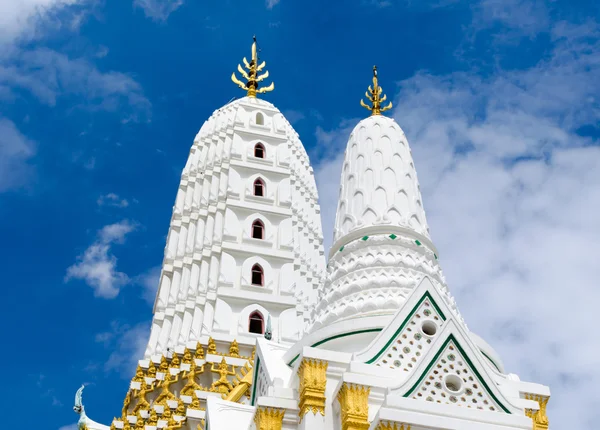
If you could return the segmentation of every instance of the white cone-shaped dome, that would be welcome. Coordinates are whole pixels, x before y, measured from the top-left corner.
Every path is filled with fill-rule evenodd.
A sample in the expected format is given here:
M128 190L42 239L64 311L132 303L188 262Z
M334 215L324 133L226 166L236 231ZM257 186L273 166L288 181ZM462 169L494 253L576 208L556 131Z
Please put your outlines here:
M404 227L429 238L428 228L411 151L404 133L400 127L393 119L380 115L375 115L361 121L354 129L348 141L342 172L340 194L334 232L334 244L347 235L369 227L382 226Z
M437 251L430 238L415 168L406 136L400 127L393 119L380 115L374 115L359 122L349 137L342 170L339 200L334 233L334 243L330 251L326 281L319 293L319 299L309 331L317 338L321 332L325 338L330 332L341 333L350 325L359 327L362 332L384 327L426 275L445 297L452 308L457 309L448 291L438 262Z

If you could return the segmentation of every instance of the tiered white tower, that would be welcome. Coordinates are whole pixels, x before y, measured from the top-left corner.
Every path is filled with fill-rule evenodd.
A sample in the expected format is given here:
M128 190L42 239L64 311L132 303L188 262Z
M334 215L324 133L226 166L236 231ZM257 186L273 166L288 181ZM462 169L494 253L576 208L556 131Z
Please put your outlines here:
M272 104L253 97L245 97L218 109L203 126L196 137L183 172L169 231L151 335L146 352L146 357L199 340L204 336L226 341L236 339L241 344L254 345L256 336L263 335L270 317L273 339L284 343L298 340L309 314L307 309L314 300L324 269L321 227L316 187L307 155L296 133L286 119Z
M395 120L380 115L387 110L375 70L368 96L372 115L358 124L350 136L344 160L334 238L325 277L317 193L308 158L294 130L276 108L255 96L274 87L258 87L265 77L253 43L251 61L238 68L246 83L232 77L249 95L216 111L198 133L184 169L171 222L149 344L128 390L120 418L112 422L111 429L134 430L522 430L548 430L546 406L551 394L547 386L520 381L516 375L506 373L496 351L466 327L447 286L438 263L438 254L430 238L415 169L407 139ZM86 417L79 391L75 408L81 416L79 430L107 430Z

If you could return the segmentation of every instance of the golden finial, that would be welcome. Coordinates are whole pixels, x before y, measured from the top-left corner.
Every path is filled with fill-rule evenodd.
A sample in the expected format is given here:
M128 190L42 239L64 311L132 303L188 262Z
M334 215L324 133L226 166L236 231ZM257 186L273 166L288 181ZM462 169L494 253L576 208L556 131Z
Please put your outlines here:
M204 353L202 345L201 346L200 342L197 342L195 353L194 357L197 359L204 359Z
M151 378L156 378L156 374L157 370L155 365L151 358L150 360L149 365L147 372L147 376Z
M238 341L234 339L232 343L230 344L229 355L232 357L240 358L239 351L239 346L237 342Z
M382 108L381 103L387 99L386 95L381 96L383 90L378 84L377 66L373 66L373 89L369 85L368 90L365 94L367 98L372 104L372 106L367 105L361 98L360 104L364 107L372 112L372 115L379 115L383 112L388 110L392 108L392 104L391 102L386 106Z
M212 354L216 355L217 353L216 344L213 338L211 337L209 337L209 339L207 349L207 354Z
M244 56L243 61L244 65L248 72L245 71L239 63L238 66L238 71L247 82L245 83L239 80L236 76L235 72L233 72L231 78L233 82L243 89L247 90L247 97L256 97L256 93L263 93L271 91L275 88L273 83L266 87L258 88L260 82L267 78L270 72L266 71L260 76L257 74L265 67L266 63L264 60L261 64L258 64L258 58L256 42L256 35L253 38L252 50L251 48L252 57L249 63Z

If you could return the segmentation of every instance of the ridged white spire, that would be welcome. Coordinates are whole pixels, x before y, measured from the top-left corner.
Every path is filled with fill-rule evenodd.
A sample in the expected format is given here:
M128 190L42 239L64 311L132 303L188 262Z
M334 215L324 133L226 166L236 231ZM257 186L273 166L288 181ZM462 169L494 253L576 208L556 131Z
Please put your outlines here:
M375 115L361 121L354 129L348 141L342 172L340 194L334 232L334 243L349 234L369 227L380 226L386 231L392 232L389 227L402 227L429 238L428 228L415 169L410 149L405 134L393 119L380 115Z

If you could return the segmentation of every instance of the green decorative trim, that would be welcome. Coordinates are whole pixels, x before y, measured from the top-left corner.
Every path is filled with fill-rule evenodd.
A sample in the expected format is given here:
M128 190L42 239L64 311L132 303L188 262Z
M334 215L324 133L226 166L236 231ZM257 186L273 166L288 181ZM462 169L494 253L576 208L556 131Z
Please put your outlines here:
M421 246L422 245L420 241L418 239L414 241L416 242L415 243L419 246Z
M393 240L397 238L398 237L394 234L389 235L389 239L390 238Z
M397 337L405 327L409 321L426 298L428 298L444 322L446 319L446 317L428 291L425 292L425 293L413 308L397 330L394 333L383 347L374 357L364 363L371 364L379 358L389 347L393 343Z
M316 347L322 344L335 339L347 336L371 332L379 332L383 330L380 328L375 328L373 329L367 329L350 332L336 335L317 342L314 344L310 346L312 347ZM298 353L288 364L288 366L292 366L295 361L299 358L299 354Z
M251 398L251 405L254 406L256 399L256 393L258 382L258 373L260 364L260 360L258 356L257 355L255 366L253 378L253 386Z
M488 359L499 372L502 373L502 372L499 367L492 358L488 356L485 352L480 349L480 351L484 357Z
M426 376L450 342L453 342L456 347L471 370L477 377L482 386L486 389L487 392L492 398L506 413L511 414L511 412L499 401L475 367L464 350L451 333L447 339L430 362L424 371L409 391L404 394L403 397L407 398L415 391L420 383L424 380Z
M368 240L369 236L365 236L360 239L364 241Z
M434 252L434 256L437 261L438 257Z
M344 248L344 246L341 246L339 250L339 252L342 252Z

